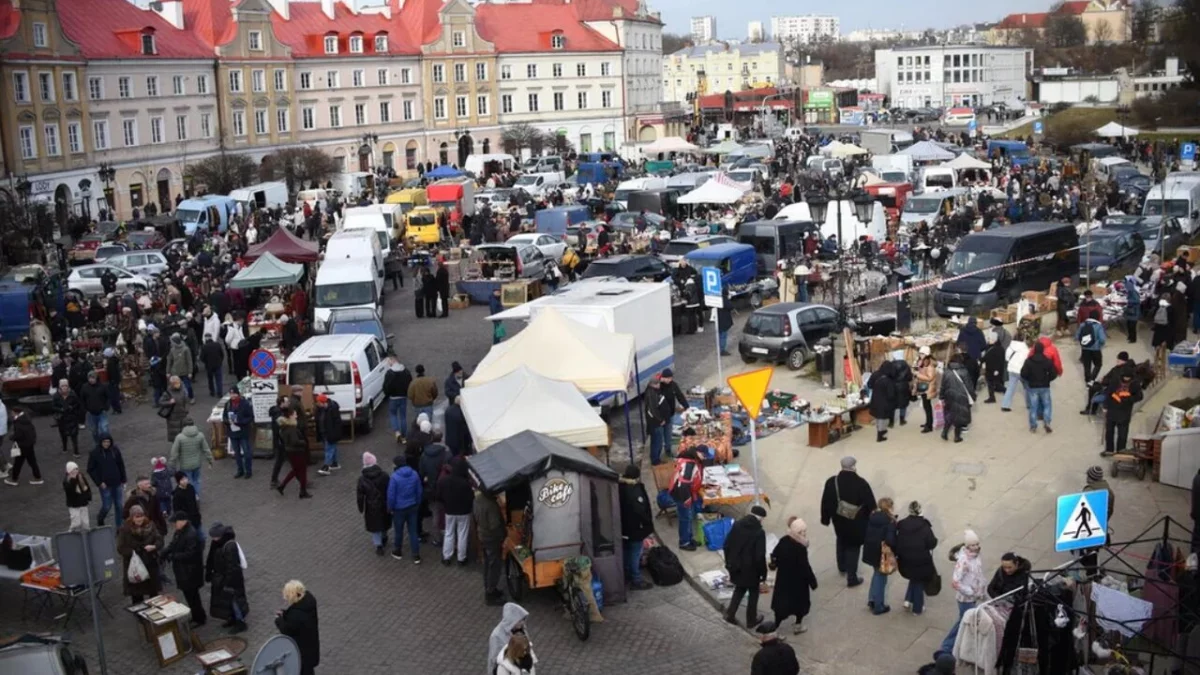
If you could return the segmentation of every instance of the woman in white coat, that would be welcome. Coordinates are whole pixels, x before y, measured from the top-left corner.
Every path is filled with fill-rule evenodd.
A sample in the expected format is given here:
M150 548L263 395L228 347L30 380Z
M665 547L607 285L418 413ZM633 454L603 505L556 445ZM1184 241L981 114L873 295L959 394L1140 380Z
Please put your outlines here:
M497 675L536 675L535 667L538 660L533 652L528 637L522 632L514 632L508 643L498 656L497 665Z

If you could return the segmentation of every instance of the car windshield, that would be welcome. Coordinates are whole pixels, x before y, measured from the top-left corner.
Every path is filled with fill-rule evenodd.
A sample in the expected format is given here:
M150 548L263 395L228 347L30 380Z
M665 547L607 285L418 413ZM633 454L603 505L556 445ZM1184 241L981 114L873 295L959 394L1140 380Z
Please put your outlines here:
M671 241L664 250L662 254L676 256L683 256L700 246L694 242Z
M408 225L413 226L417 226L432 225L436 224L436 215L432 213L413 213L408 215Z
M386 338L378 321L369 319L361 320L336 320L330 324L328 331L331 334L368 334L373 335L382 341Z
M288 369L288 383L295 385L319 385L330 386L351 384L351 370L348 362L323 361L321 362L308 362L289 364Z
M953 177L947 173L942 175L927 175L925 178L925 183L927 187L940 187L948 189L953 187Z
M1188 200L1174 199L1165 201L1167 215L1175 217L1188 217ZM1149 199L1145 202L1143 213L1145 215L1163 215L1163 200Z
M119 224L111 221L103 221L105 222L97 223L96 230L99 234L110 235L116 232L119 228Z
M1107 238L1094 238L1090 243L1090 250L1092 255L1109 256L1114 255L1119 239L1115 237L1109 237ZM1085 251L1081 256L1082 261L1086 255Z
M315 307L328 308L344 307L371 304L376 301L375 283L369 281L336 284L316 285Z
M926 214L937 212L941 204L942 199L927 199L915 198L910 200L906 203L905 212L911 213Z
M880 174L880 178L885 181L891 183L902 183L907 181L907 175L902 171L885 171Z
M764 337L784 337L783 324L784 316L773 314L766 314L754 313L749 318L743 332L750 335L754 335Z
M204 211L197 209L177 209L175 216L183 223L195 223L199 222L201 215Z
M1002 264L1006 258L1005 254L997 252L965 251L960 249L954 252L947 264L947 274L951 276L970 274Z

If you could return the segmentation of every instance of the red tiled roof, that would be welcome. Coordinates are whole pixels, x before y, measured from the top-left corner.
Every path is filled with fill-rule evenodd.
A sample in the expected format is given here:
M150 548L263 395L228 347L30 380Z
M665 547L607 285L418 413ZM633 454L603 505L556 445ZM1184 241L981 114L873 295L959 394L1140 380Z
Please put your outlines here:
M141 34L147 29L155 34L156 58L196 58L213 57L213 51L191 30L178 30L153 11L139 9L126 0L57 0L58 15L65 35L78 45L84 56L91 58L120 58L125 57L152 58L141 56Z
M414 41L419 45L429 44L438 38L442 32L439 14L443 3L439 0L389 0L394 16L399 16L400 22Z
M0 39L7 39L13 36L16 32L19 26L20 20L20 13L12 6L12 0L0 0Z
M594 30L582 23L574 9L568 4L488 4L476 6L476 25L481 36L494 43L498 52L533 52L554 51L551 46L551 35L559 32L565 39L565 45L562 51L574 52L619 51L620 47Z
M1081 15L1086 12L1090 5L1090 0L1079 0L1073 1L1063 2L1054 13L1060 15Z
M276 37L291 47L295 57L325 57L324 38L331 33L336 33L339 39L338 56L374 56L374 37L381 34L388 34L388 54L416 54L418 50L401 26L399 21L379 13L356 14L339 1L334 5L335 17L332 21L324 14L319 3L306 3L294 2L289 5L289 19L285 20L277 12L272 12L272 23ZM360 34L363 39L363 53L353 55L349 49L349 38L354 34ZM437 0L416 0L435 4Z
M1035 29L1039 29L1043 28L1049 15L1048 13L1019 13L1008 15L997 24L995 28L999 30L1018 30L1026 28Z
M236 25L232 18L232 6L230 0L184 0L184 25L186 29L198 35L203 42L211 48L215 48L232 40L236 34Z
M579 19L583 21L606 21L614 19L614 9L620 7L623 11L623 17L627 19L633 19L636 15L638 7L638 0L572 0L570 6L574 8ZM534 0L535 4L541 3L548 4L559 4L563 0ZM638 20L651 22L662 23L652 17L646 16Z

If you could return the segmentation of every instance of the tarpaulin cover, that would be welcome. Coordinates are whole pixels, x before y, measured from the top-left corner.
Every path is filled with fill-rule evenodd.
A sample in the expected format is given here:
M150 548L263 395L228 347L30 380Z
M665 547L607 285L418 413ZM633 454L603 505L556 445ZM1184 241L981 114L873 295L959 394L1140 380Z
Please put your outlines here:
M585 451L541 433L525 430L494 445L486 450L468 457L468 464L482 489L490 493L497 493L531 480L552 470L571 471L615 481L620 477L616 472Z
M250 261L256 260L265 253L269 252L281 261L288 263L304 263L317 261L320 256L318 243L300 239L294 235L286 228L280 227L266 240L249 248L243 259Z

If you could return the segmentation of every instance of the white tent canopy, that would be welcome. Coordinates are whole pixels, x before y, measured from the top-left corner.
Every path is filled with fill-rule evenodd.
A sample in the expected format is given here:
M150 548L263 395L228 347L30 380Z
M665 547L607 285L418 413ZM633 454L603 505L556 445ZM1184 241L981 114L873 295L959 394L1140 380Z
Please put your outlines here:
M845 158L860 155L869 154L868 151L856 145L839 143L839 146L833 149L830 153L831 156L835 158Z
M732 139L725 139L719 143L704 150L705 153L720 155L730 154L743 148L742 146Z
M1098 136L1108 138L1119 138L1136 136L1140 133L1138 129L1124 126L1116 122L1110 122L1097 129L1093 132Z
M482 450L522 431L533 430L579 447L589 447L609 444L608 430L604 422L575 386L568 382L548 379L522 365L506 375L483 385L462 390L462 409L477 450Z
M677 136L668 136L654 141L640 148L642 152L651 154L676 152L689 153L699 151L698 147Z
M843 143L835 139L830 141L828 144L821 146L818 150L819 154L826 156L832 156L835 151L846 144Z
M493 346L466 382L466 388L480 386L503 377L523 366L547 378L569 382L586 394L626 390L633 369L634 355L634 337L628 334L599 331L571 318L548 306L537 314L527 327L512 338Z
M941 166L958 170L978 169L983 170L992 170L991 164L964 153L942 164Z
M954 153L947 150L930 141L921 141L899 152L898 154L911 156L914 161L945 161L954 159Z
M684 204L730 204L739 201L744 195L744 190L708 179L704 184L679 198L677 203Z

